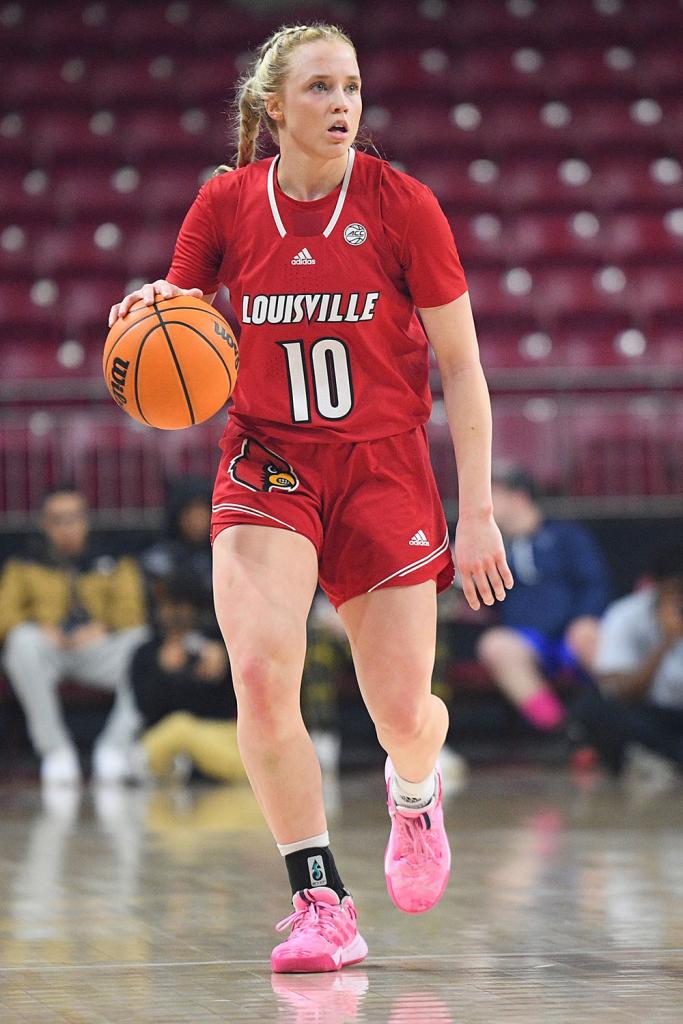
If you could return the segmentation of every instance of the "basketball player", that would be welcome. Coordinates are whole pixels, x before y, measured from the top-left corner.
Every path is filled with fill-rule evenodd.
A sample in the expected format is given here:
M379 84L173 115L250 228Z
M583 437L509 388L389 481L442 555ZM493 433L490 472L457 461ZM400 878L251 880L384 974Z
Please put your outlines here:
M450 864L437 759L448 729L447 708L429 689L435 649L436 593L450 585L455 574L445 519L431 469L424 426L430 414L428 338L437 356L457 459L460 496L455 553L465 596L473 609L502 600L513 583L490 502L491 416L466 285L448 224L430 190L385 162L352 149L361 116L360 75L353 44L338 28L316 25L284 28L265 41L240 87L238 169L207 181L183 223L167 279L144 285L111 309L110 324L137 301L192 293L211 301L224 283L242 323L239 373L214 492L212 527L215 605L228 650L238 705L238 741L248 776L289 871L294 911L277 929L291 925L291 934L271 954L274 972L326 972L363 959L368 950L357 929L356 911L330 851L319 765L298 708L307 616L318 580L337 609L350 639L360 689L387 757L386 776L391 832L384 860L389 895L400 910L416 914L434 907L446 888ZM260 125L268 127L280 150L276 159L253 160Z

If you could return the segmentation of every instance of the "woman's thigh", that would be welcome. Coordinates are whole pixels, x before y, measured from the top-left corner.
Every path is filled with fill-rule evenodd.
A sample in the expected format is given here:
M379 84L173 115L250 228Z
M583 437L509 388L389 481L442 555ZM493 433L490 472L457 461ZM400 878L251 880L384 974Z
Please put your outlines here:
M306 621L317 583L317 556L313 544L301 535L268 526L234 525L219 533L213 544L213 577L216 612L226 644L237 689L240 679L260 665L270 672L279 668L283 677L300 675L306 644Z
M355 597L341 606L339 613L348 635L360 688L371 715L381 714L382 708L394 706L397 701L410 702L423 700L430 693L436 641L436 586L433 579L410 587L391 587Z

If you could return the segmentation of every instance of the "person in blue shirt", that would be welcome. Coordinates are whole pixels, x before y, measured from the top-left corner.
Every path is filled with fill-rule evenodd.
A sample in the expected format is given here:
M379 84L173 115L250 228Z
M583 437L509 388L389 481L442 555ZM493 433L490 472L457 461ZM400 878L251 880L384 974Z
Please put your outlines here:
M529 474L517 466L494 468L493 487L494 514L504 536L507 558L517 583L499 610L499 623L485 631L479 639L477 654L495 682L529 722L542 731L561 730L567 713L550 686L549 680L563 670L580 674L590 670L596 652L599 619L609 600L609 572L603 555L589 532L576 522L546 520L540 504L537 484Z

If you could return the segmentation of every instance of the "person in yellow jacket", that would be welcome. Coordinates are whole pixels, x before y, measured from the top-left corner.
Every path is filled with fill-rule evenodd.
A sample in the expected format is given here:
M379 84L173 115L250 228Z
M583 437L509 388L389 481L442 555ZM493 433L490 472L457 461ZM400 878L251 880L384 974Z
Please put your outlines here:
M75 489L67 485L48 492L42 503L39 536L25 554L9 558L0 576L0 641L3 645L3 668L25 713L30 738L41 761L41 778L44 784L77 784L82 777L78 757L64 720L59 699L58 685L65 679L116 693L114 704L93 751L93 771L97 780L111 782L122 781L129 773L128 755L139 721L128 678L130 658L135 650L148 636L143 579L134 558L96 555L89 546L88 508L84 497Z

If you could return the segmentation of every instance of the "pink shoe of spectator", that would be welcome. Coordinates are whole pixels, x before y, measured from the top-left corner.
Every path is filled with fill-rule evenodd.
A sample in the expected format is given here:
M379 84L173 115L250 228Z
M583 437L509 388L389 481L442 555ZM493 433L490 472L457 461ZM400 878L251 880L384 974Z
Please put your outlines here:
M345 896L341 902L336 892L327 887L301 890L293 895L294 912L276 925L278 932L291 925L291 932L288 938L274 949L271 956L272 970L277 973L288 973L297 972L310 973L336 971L345 966L362 961L367 955L367 946L357 929L357 914L351 896Z
M391 790L392 765L387 757L385 773L389 814L391 818L391 831L385 854L384 868L389 895L397 908L407 913L422 913L434 907L445 891L450 873L451 855L443 820L441 771L437 767L437 789L433 803L419 810L397 809Z

